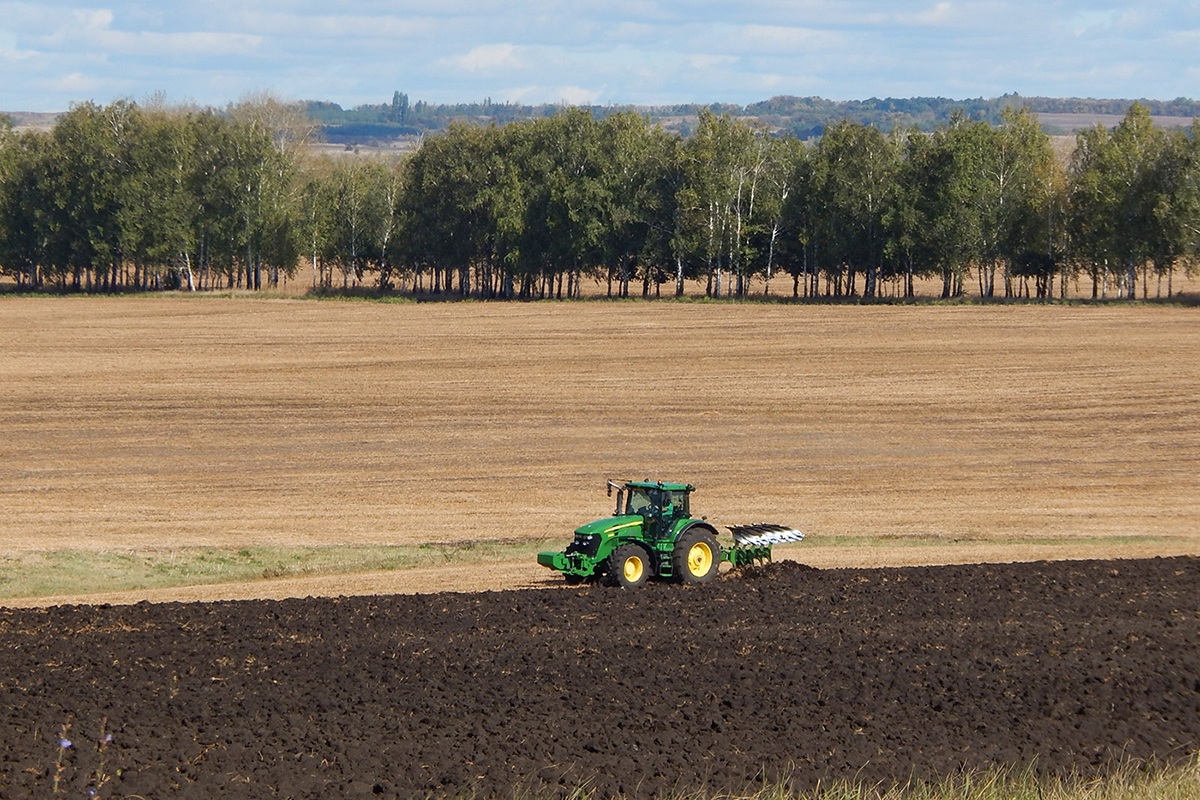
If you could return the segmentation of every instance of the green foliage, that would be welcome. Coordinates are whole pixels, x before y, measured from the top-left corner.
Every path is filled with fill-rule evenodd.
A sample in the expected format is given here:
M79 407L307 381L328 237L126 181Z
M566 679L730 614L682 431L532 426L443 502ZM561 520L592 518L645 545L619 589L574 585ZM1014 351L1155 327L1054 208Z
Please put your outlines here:
M1187 236L1187 220L1195 216L1188 198L1196 179L1186 154L1190 148L1185 139L1172 143L1167 134L1153 126L1147 107L1135 103L1122 122L1110 132L1099 126L1078 135L1077 154L1070 169L1070 208L1069 225L1072 248L1079 266L1092 276L1093 297L1106 296L1110 281L1115 283L1120 296L1135 298L1139 271L1154 267L1160 270L1170 270L1179 259L1194 252L1194 239Z
M451 123L405 159L316 157L304 148L316 125L296 107L260 96L218 112L145 109L128 102L77 105L50 134L18 134L0 125L0 269L27 289L106 291L187 288L264 289L308 262L315 290L490 298L580 297L585 280L606 285L610 296L680 294L689 280L703 283L707 297L745 297L756 281L765 287L780 270L792 275L792 296L866 299L913 296L915 278L941 275L943 298L963 296L973 275L981 298L1061 295L1077 274L1091 275L1094 296L1133 297L1139 281L1145 296L1152 276L1162 281L1195 264L1200 238L1200 124L1169 134L1153 126L1148 108L1136 103L1116 128L1084 131L1066 170L1034 116L1015 97L996 109L996 123L959 110L931 132L844 120L830 125L815 145L769 133L728 108L700 108L689 138L670 132L645 115L619 110L553 109L501 127ZM385 109L389 120L411 122L433 111L397 92ZM801 108L806 101L778 98L778 108Z
M876 128L843 122L829 129L818 144L815 158L817 179L814 189L815 228L832 276L835 295L856 294L855 275L861 271L864 277L863 297L876 297L886 247L884 221L888 210L895 202L900 160L896 144Z
M314 270L314 284L326 290L332 289L334 269L340 271L342 291L348 289L350 280L360 281L369 270L377 273L379 290L385 291L391 288L391 279L395 264L395 240L399 222L399 199L404 173L395 165L379 160L324 160L307 164L300 182L300 191L293 223Z
M727 115L719 116L707 109L701 109L697 131L682 145L683 183L677 201L681 214L676 243L682 248L681 257L699 267L691 269L692 275L708 275L708 294L719 298L724 294L723 278L727 273L734 284L728 293L744 296L751 255L748 242L758 182L765 159L760 157L761 149L751 128Z
M1047 138L1028 111L1005 111L1000 127L960 118L931 136L910 135L907 140L907 157L900 171L900 204L890 219L899 240L890 249L913 273L941 273L944 299L964 294L964 274L974 265L981 297L989 298L995 295L997 271L1001 271L1006 297L1014 294L1014 277L1036 277L1038 297L1049 297L1054 260L1051 206L1058 168Z
M195 270L203 271L211 286L221 277L229 284L260 288L264 261L273 271L294 269L295 257L283 206L284 189L290 181L290 157L275 143L275 132L258 121L238 120L212 112L176 113L143 110L133 103L120 101L104 108L88 103L74 107L48 135L31 133L4 142L0 213L5 235L0 243L0 263L23 284L36 289L47 283L61 288L100 290L172 288L192 284Z

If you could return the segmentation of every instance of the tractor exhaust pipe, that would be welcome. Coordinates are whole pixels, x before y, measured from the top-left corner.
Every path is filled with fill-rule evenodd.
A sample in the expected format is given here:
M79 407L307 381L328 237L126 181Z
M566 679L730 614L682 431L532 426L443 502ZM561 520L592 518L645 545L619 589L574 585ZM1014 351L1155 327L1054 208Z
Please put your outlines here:
M617 497L616 506L614 512L614 516L619 516L623 513L624 499L624 486L609 480L607 482L607 496L612 498L613 489L617 489Z

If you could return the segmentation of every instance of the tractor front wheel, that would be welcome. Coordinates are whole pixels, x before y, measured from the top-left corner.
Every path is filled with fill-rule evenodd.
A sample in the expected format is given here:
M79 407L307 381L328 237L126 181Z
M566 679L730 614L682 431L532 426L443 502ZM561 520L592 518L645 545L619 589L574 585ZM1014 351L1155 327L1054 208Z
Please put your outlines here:
M636 545L627 544L617 547L607 560L607 566L606 581L609 585L630 588L640 586L646 582L650 576L649 560L646 551Z
M720 548L715 536L708 529L698 528L684 533L677 542L672 557L674 574L680 582L687 584L706 583L716 578L721 558Z

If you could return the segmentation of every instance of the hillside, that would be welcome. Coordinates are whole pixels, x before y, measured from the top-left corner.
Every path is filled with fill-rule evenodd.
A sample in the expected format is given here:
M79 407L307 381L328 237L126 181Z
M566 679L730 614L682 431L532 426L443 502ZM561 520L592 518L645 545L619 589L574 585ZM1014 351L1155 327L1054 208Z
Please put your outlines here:
M1048 134L1067 135L1096 124L1116 125L1135 101L1147 106L1160 126L1184 127L1200 116L1200 102L1184 98L1168 101L1153 100L1022 97L1013 93L998 98L953 99L936 97L896 98L838 101L815 97L780 96L744 106L731 104L652 106L593 106L588 108L597 118L631 110L685 136L691 133L699 111L706 107L742 120L755 121L772 131L805 139L819 137L829 123L845 119L890 130L896 127L913 127L928 131L945 124L956 115L998 123L1005 108L1025 106L1039 115ZM443 129L454 121L481 124L503 124L555 115L562 107L554 105L531 106L490 101L442 105L410 102L406 94L396 92L391 102L345 109L332 102L307 102L308 114L323 125L327 140L334 143L363 144L416 136Z
M1200 116L1200 101L1183 98L1167 101L1152 100L1026 97L1010 94L997 98L954 99L937 97L890 98L838 101L817 97L779 96L748 105L714 103L659 106L616 105L587 107L598 119L619 112L635 112L683 136L691 135L701 108L759 124L773 132L805 139L819 137L829 123L845 119L887 130L903 126L933 131L956 115L997 123L1006 107L1026 107L1038 115L1047 134L1068 135L1097 124L1115 126L1135 101L1148 107L1156 122L1163 127L1186 127ZM335 102L311 100L301 101L311 118L321 126L325 142L336 145L392 145L443 130L456 121L485 126L553 116L563 108L559 105L528 105L494 102L489 98L479 102L449 104L411 103L405 93L396 92L390 102L345 108ZM11 118L17 129L49 129L59 117L59 113L1 112Z
M27 112L0 112L0 116L6 116L10 119L17 130L47 130L53 127L61 115L60 113Z

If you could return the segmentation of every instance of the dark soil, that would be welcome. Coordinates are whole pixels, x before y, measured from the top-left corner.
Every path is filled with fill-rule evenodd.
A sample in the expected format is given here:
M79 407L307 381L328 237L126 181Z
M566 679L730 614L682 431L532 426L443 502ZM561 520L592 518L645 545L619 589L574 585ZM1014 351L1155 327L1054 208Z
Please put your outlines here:
M802 789L833 777L886 783L1002 764L1091 774L1128 759L1171 761L1200 747L1200 558L863 570L813 570L786 561L701 587L654 585L631 591L590 586L567 590L20 610L0 610L0 798L69 796L214 798L467 795L564 794L583 783L599 795L649 796L687 789L748 791L780 780Z

